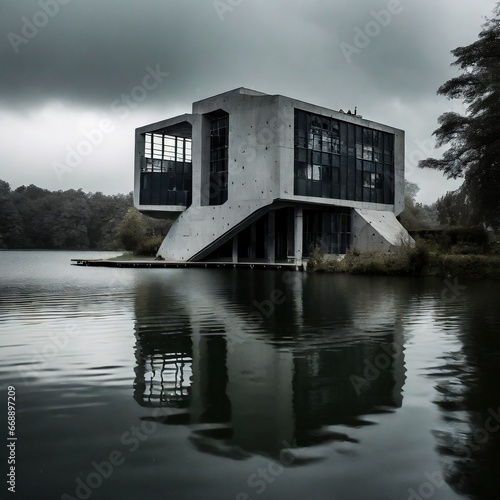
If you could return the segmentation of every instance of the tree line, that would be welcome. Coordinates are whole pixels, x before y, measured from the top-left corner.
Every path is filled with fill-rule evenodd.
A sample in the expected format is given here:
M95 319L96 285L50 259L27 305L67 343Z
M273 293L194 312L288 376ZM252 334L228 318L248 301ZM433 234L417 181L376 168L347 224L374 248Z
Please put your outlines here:
M120 225L125 218L129 210L134 210L132 193L126 194L106 195L100 192L86 193L79 189L52 191L38 187L32 184L12 190L8 182L0 180L0 249L84 249L107 250L120 249L125 247L121 237ZM166 221L159 221L137 214L141 221L141 236L145 238L160 237L166 233L170 224Z

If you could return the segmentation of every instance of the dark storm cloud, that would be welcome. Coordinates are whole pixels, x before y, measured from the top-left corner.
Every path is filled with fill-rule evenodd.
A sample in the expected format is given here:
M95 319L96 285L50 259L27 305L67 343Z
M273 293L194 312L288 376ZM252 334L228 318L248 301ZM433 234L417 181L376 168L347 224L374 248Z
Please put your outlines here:
M294 44L289 41L289 26L277 21L285 21L282 6L278 1L279 9L267 5L247 2L224 12L223 20L212 2L106 0L67 1L44 27L35 27L36 35L28 39L22 32L31 34L29 25L44 19L39 15L43 1L50 1L56 3L60 0L40 0L25 2L3 2L2 10L5 14L0 22L1 43L0 47L3 75L0 85L1 97L7 105L31 105L50 98L105 105L140 84L147 73L146 67L153 67L169 73L168 83L154 93L153 101L173 102L185 98L191 102L195 89L220 90L220 83L225 82L223 90L246 84L249 79L258 80L257 75L269 76L284 63L290 67L297 54L287 52ZM297 24L293 29L301 30Z
M455 73L450 50L477 40L481 22L493 11L495 0L444 0L212 0L0 0L0 131L3 138L0 177L15 185L34 183L52 189L78 187L91 191L128 192L132 187L133 134L136 127L191 110L191 102L242 86L273 94L281 94L335 109L357 109L365 118L406 129L408 178L419 183L428 202L454 187L438 186L441 174L415 169L415 157L433 155L431 134L437 125L437 117L453 104L436 95L436 89ZM79 166L59 180L52 166L65 160L69 148L75 148L105 117L115 127ZM129 106L121 105L133 96Z
M224 50L215 36L213 27L220 23L211 4L199 2L194 11L191 2L148 1L144 2L87 0L83 3L73 0L61 6L59 12L26 43L16 43L18 39L8 33L23 36L22 28L41 10L40 2L10 2L2 8L5 15L1 20L3 76L0 90L3 98L9 103L16 102L21 103L54 98L101 104L111 103L121 92L128 92L143 80L148 65L170 74L169 95L176 94L172 89L185 90L184 82L195 80L199 69L207 58Z
M344 88L352 90L369 83L375 88L381 85L386 93L395 92L412 95L436 90L431 74L441 62L436 45L442 46L447 24L442 22L448 1L437 7L427 1L400 0L399 11L371 42L348 61L340 46L342 42L354 45L355 27L364 30L366 23L373 20L373 13L387 10L389 3L399 0L354 2L315 0L306 2L249 0L211 2L197 1L67 0L46 0L15 2L1 0L3 17L0 22L2 74L0 96L7 106L29 106L53 98L88 104L107 105L140 84L147 73L147 66L169 73L168 82L148 97L148 102L192 102L195 89L201 89L203 96L241 86L260 86L264 91L291 94L296 89L300 96L313 84L317 95L342 92ZM31 39L23 35L28 23L43 24L43 4L50 11L56 14L47 15L48 20Z

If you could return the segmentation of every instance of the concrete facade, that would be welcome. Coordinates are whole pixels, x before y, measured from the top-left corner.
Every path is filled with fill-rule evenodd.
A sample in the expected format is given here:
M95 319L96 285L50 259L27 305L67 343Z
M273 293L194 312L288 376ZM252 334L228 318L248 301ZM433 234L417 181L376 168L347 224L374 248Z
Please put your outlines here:
M134 204L137 209L148 215L173 219L173 223L158 252L164 259L181 261L210 259L263 261L292 260L300 266L312 243L324 246L325 253L343 253L351 245L363 251L374 250L389 251L403 239L412 240L395 217L404 209L404 131L366 120L359 116L317 106L278 95L273 96L242 88L193 103L193 112L136 129Z

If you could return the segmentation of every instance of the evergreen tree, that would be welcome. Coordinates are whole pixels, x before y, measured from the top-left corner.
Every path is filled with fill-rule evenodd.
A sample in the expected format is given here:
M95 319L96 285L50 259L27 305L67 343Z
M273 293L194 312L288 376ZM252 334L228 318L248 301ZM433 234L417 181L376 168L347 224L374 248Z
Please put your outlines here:
M453 112L445 113L438 118L439 127L434 133L438 147L445 145L450 146L440 160L430 158L420 162L419 166L441 170L449 178L464 177L464 182L461 191L472 210L469 223L484 223L492 226L496 229L500 229L500 204L499 200L500 186L500 1L494 9L492 17L485 23L477 41L467 46L457 48L451 52L457 58L453 64L463 70L460 75L451 79L439 88L438 93L452 99L462 99L467 106L467 111L464 116Z

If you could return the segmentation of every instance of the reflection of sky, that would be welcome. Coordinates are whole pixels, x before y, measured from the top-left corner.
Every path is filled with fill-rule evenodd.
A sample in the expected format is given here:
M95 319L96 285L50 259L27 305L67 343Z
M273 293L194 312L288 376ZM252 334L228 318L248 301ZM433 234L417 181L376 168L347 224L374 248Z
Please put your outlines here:
M443 284L440 279L409 279L295 274L285 283L280 273L239 272L210 270L120 270L81 268L61 265L78 253L33 252L36 262L23 252L17 261L4 251L0 255L2 282L0 301L0 378L19 387L20 405L19 419L26 448L20 472L30 493L25 498L36 498L39 489L55 499L65 491L73 494L75 477L91 471L91 462L102 460L115 448L125 453L127 462L98 493L104 498L138 498L159 491L179 493L178 498L235 498L240 491L256 497L256 489L248 485L248 477L272 463L278 464L283 447L291 451L294 461L259 498L331 498L332 490L340 498L366 498L367 488L375 498L407 498L409 486L418 488L428 473L445 470L448 463L461 478L469 470L443 446L460 434L464 445L471 444L470 430L483 423L489 407L498 408L498 368L496 363L499 302L487 287L471 284L461 300L448 304L439 300ZM38 365L37 377L24 384L17 368L28 369L34 350L41 351L51 335L61 334L68 325L77 327L75 334L55 358ZM397 342L405 347L401 356L393 356L390 367L356 394L348 377L364 376L365 360L373 361L387 346ZM169 418L133 453L120 440L123 433L152 419L157 404L169 410ZM275 289L283 291L286 300L260 323L248 319ZM498 437L492 435L471 464L498 464ZM447 485L435 492L436 499L459 498ZM489 467L479 465L470 476L484 479Z
M2 330L0 337L0 347L6 361L1 368L6 376L14 370L17 376L30 383L37 379L39 383L52 383L62 380L68 381L116 385L121 385L131 376L129 367L133 360L133 276L117 276L113 269L93 270L71 266L70 259L75 257L75 252L2 252L0 256L0 273L2 277L2 294L0 298L0 323ZM47 261L44 266L38 265L40 253ZM117 253L103 252L93 256L111 256ZM56 274L53 267L56 263L58 267Z

